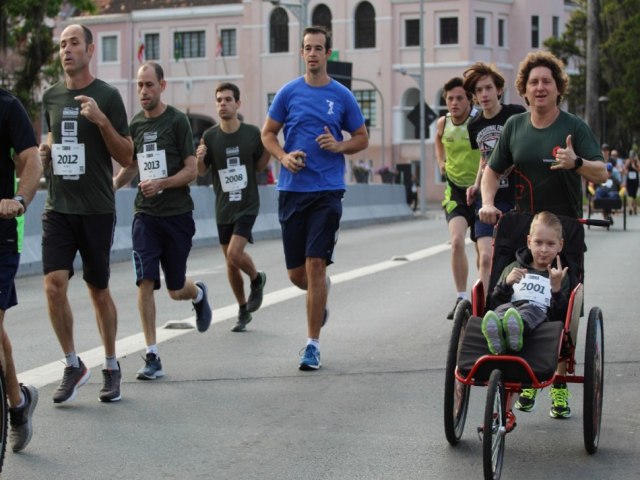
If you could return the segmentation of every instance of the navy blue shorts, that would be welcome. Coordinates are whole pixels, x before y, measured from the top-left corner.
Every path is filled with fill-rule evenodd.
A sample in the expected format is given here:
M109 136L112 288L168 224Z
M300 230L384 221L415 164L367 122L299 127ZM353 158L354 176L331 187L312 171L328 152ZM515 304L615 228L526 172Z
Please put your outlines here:
M68 270L70 279L74 273L73 263L78 251L81 255L83 267L83 280L98 289L108 289L110 274L110 253L115 227L116 217L115 213L82 215L70 214L65 214L53 211L45 211L42 215L42 251L43 271L45 275L53 271Z
M217 224L219 243L222 245L229 245L232 235L237 235L246 238L249 243L253 243L252 230L257 217L254 215L247 215L240 217L234 224Z
M195 233L195 223L191 212L172 216L154 216L136 212L132 226L132 239L133 249L132 256L136 277L137 286L143 280L154 280L154 289L160 289L160 266L164 272L167 289L173 291L182 289L185 285L186 277L187 261L192 245L192 239Z
M474 223L475 238L489 237L493 237L495 225L487 224L482 222L476 218L475 225ZM514 209L516 203L512 202L498 201L495 203L495 207L499 209L504 213ZM475 208L477 213L482 206L481 198L478 197L476 201Z
M19 267L20 255L19 253L11 252L0 252L0 310L5 311L14 306L17 305L17 295L14 280Z
M342 201L344 194L344 189L334 191L304 192L297 192L279 191L279 219L281 226L286 266L290 270L304 265L307 257L325 258L327 265L333 263L333 252L337 239L340 221L342 214Z

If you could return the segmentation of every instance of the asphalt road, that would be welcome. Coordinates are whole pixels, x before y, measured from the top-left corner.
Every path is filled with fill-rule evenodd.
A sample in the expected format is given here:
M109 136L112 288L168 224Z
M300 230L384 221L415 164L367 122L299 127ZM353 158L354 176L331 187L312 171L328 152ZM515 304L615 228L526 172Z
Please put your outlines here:
M5 322L11 334L20 378L39 385L40 401L34 416L34 439L22 454L7 452L2 479L243 479L482 479L482 448L475 431L482 419L486 388L472 387L470 410L461 445L451 448L444 438L442 409L445 360L451 322L444 319L455 297L451 278L445 221L441 218L373 226L341 232L334 265L329 268L333 284L330 297L331 316L321 338L323 368L315 373L297 370L298 354L305 342L304 296L288 283L280 241L261 241L249 249L259 268L268 272L265 302L245 333L230 333L236 312L219 248L194 250L189 263L189 275L207 282L214 305L214 323L207 333L159 328L164 339L159 350L167 377L150 383L135 380L144 348L136 306L136 290L130 263L114 264L111 286L119 313L118 351L124 375L121 403L102 404L96 400L101 384L102 353L91 305L79 274L71 280L70 296L75 318L76 346L85 362L93 367L93 377L71 404L55 408L50 397L62 374L61 352L47 318L40 276L18 279L19 306L9 311ZM547 390L540 395L536 412L518 415L518 428L507 436L503 479L628 479L640 477L640 381L640 344L638 283L640 218L630 216L627 232L622 232L620 217L611 232L593 228L587 232L585 307L600 306L605 314L605 392L600 449L592 457L585 452L582 435L582 385L571 385L573 418L564 422L549 418ZM157 293L158 327L174 320L193 321L190 303L171 301L163 289ZM586 320L582 323L577 357L582 368ZM469 244L471 278L476 279L474 249Z

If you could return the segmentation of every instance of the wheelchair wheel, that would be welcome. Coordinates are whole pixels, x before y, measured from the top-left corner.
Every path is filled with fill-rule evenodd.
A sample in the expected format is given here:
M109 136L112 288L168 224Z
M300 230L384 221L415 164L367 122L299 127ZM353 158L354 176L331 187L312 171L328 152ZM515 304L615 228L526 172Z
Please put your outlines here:
M482 430L483 434L483 467L485 480L498 480L501 475L502 467L504 456L506 429L506 416L505 393L501 370L495 368L490 375L486 400L484 422Z
M8 424L8 415L9 407L6 394L7 394L6 385L4 373L0 365L0 438L0 473L2 470L6 449L7 434Z
M462 300L458 305L455 311L447 358L445 378L444 399L444 422L445 434L448 442L452 445L457 445L462 435L466 419L468 408L470 390L470 386L462 383L455 378L455 370L457 365L458 351L463 338L467 323L471 315L471 303L467 300Z
M602 311L597 307L593 307L589 313L586 336L584 378L584 394L583 417L584 442L585 448L590 455L597 451L600 433L603 401L604 356L603 320Z

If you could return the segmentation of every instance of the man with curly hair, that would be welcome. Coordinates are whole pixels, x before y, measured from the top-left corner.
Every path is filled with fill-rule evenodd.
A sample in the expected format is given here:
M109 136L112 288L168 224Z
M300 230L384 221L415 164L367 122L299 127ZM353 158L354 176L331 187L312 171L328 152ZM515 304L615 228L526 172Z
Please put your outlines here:
M535 214L544 210L560 215L578 218L582 217L582 177L591 182L600 183L606 181L607 173L598 141L588 125L580 118L559 108L562 98L567 93L569 81L562 62L549 52L537 51L528 54L520 64L515 84L517 90L531 110L527 113L513 116L506 123L499 141L490 158L481 182L482 207L478 213L482 222L494 224L501 213L494 201L500 178L505 171L513 166L515 170L516 206L518 210ZM550 414L552 418L568 418L572 415L568 402L569 394L566 383L554 383L551 389L552 404ZM521 411L530 411L534 408L537 389L524 389L515 405ZM559 375L564 375L566 368L565 363L560 363L557 371Z

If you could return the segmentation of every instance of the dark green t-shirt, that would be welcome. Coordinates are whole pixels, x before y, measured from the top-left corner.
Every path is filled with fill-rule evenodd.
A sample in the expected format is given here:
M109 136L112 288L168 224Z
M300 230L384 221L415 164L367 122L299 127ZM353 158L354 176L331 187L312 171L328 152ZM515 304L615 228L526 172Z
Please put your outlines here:
M576 155L589 160L603 160L597 139L585 122L576 116L562 110L557 119L548 127L541 129L536 128L531 124L529 112L514 115L506 122L499 141L490 158L489 165L496 172L501 173L514 164L516 196L516 205L519 211L534 213L546 210L556 214L580 219L583 215L581 177L577 172L568 170L549 170L555 157L554 151L559 148L566 148L568 134L572 136L572 144Z
M164 177L171 177L180 171L184 166L184 160L190 156L195 156L195 149L192 131L187 116L169 104L166 109L160 116L153 118L146 118L143 111L136 114L129 125L135 146L134 159L138 164L140 179L144 178L145 171L160 171L152 163L159 162L157 155L166 160L166 170L160 174ZM194 205L190 193L189 185L177 188L166 189L160 194L148 198L143 196L139 188L135 201L135 211L157 216L170 216L193 211ZM147 154L142 159L138 158L137 154Z
M231 134L224 133L217 124L204 132L203 137L207 149L207 153L204 159L205 165L212 168L212 179L216 200L216 223L221 224L232 224L245 215L258 215L259 209L259 195L256 178L256 164L264 152L260 131L256 126L242 123L239 129ZM230 182L235 180L235 176L229 171L237 166L246 166L246 187L238 190L224 191L222 181Z
M129 136L129 131L125 108L118 90L114 87L96 78L88 87L78 90L69 90L63 82L59 82L44 92L43 101L47 123L53 139L53 144L61 144L66 148L73 144L80 144L84 146L85 165L80 175L55 175L52 171L48 178L48 192L45 209L68 214L99 214L115 212L115 200L112 181L113 171L111 157L98 126L93 123L80 114L80 102L73 98L79 95L83 95L93 98L119 134L123 136ZM72 152L57 158L52 158L52 162L68 167L74 162L79 162L76 153Z

